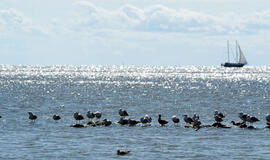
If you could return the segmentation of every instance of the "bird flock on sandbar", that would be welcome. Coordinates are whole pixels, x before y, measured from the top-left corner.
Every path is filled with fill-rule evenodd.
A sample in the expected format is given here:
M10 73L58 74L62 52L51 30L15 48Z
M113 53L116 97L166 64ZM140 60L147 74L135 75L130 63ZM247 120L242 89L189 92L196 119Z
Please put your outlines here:
M216 110L213 112L214 118L214 124L202 124L199 115L196 113L194 113L193 116L188 116L187 114L183 115L183 120L185 123L185 128L193 128L198 131L201 128L209 127L226 128L230 128L233 126L222 124L224 117L225 119L225 114ZM76 122L76 123L69 126L79 128L87 127L104 126L109 126L114 123L106 118L101 121L102 113L101 111L91 112L89 109L86 113L86 117L88 118L88 121L81 123L85 118L83 114L78 112L74 112L73 116ZM130 116L127 111L121 108L120 108L118 113L120 117L119 121L115 122L116 123L122 125L135 126L140 123L142 127L143 126L151 126L152 121L152 117L146 114L146 115L142 117L138 120L130 118L126 118ZM252 124L261 120L244 112L239 112L238 116L240 120L239 122L231 121L231 124L240 128L257 129ZM161 126L165 126L170 122L162 118L162 116L160 113L158 116L158 122ZM180 118L175 115L173 115L171 119L174 125L178 125L180 122ZM29 120L34 122L37 120L38 116L31 112L28 112L29 116ZM266 128L270 128L270 115L266 115L265 119L266 121ZM52 117L53 120L57 121L61 120L61 116L56 114L55 113ZM2 118L1 114L0 118Z

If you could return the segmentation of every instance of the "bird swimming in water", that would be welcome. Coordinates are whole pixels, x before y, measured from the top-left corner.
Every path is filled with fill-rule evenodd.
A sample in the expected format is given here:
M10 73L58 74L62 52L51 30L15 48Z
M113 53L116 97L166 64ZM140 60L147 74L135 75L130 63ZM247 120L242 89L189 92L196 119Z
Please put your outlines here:
M246 122L239 122L231 121L232 124L236 126L240 126L244 124Z
M122 116L119 121L116 123L122 124L120 125L125 125L129 124L127 119L124 119Z
M125 151L117 150L117 155L126 155L130 153L130 151Z
M53 117L54 120L57 121L61 119L62 118L58 115L54 114Z
M29 119L35 121L37 118L38 117L31 112L28 112L29 116Z
M238 112L238 117L244 122L248 121L247 120L248 114L246 113L240 112L239 114Z
M158 121L161 126L163 126L167 124L169 122L165 120L162 120L161 118L161 114L157 115L159 116Z
M194 113L193 118L194 122L195 120L199 120L199 115L196 114L198 113Z
M186 116L188 115L183 115L184 119L184 120L186 123L187 124L193 124L194 122L194 120L190 117Z
M101 118L102 114L101 112L97 111L94 113L96 118L99 119Z
M172 121L175 123L173 124L178 124L180 121L180 119L176 117L176 115L175 115L173 116L172 117Z
M147 125L145 124L150 124L152 122L152 118L146 114L145 116L140 119L141 123Z
M225 116L223 113L216 110L214 112L214 116L217 116L221 118L224 118Z
M75 112L74 114L74 118L77 122L78 120L80 125L80 121L84 119L83 115L81 113L77 112Z
M214 117L216 122L219 123L223 121L223 119L217 115L214 116L216 117Z
M134 126L139 123L141 122L133 119L128 119L128 122L129 126Z
M88 115L86 116L90 119L93 119L95 116L95 114L89 110L88 110L86 115Z
M103 121L103 123L105 126L109 126L113 123L112 122L111 120L107 120L106 117Z
M122 110L122 108L120 108L119 111L119 115L122 117L130 116L129 115L126 110Z
M270 126L270 115L268 115L270 114L266 115L266 118L265 116L267 126Z
M251 124L255 122L260 121L259 119L253 116L248 116L247 118L247 122L249 122Z

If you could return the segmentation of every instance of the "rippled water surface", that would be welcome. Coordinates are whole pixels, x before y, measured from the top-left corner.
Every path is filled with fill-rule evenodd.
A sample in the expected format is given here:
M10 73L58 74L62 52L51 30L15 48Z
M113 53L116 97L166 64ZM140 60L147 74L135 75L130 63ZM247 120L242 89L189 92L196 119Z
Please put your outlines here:
M98 159L102 160L117 159L270 159L270 130L265 129L265 115L270 113L270 67L245 67L240 69L216 67L191 67L145 66L13 66L1 65L0 70L0 113L2 117L0 121L0 159ZM70 128L70 124L76 123L72 114L76 111L86 114L87 110L96 111L102 111L102 116L115 122L119 120L118 109L121 107L126 109L132 118L138 119L146 114L152 116L153 120L151 127L134 126L136 127L121 126L115 123L109 127ZM243 111L257 117L262 121L255 123L256 130L241 129L234 127L230 129L208 128L203 128L197 131L182 127L185 125L182 119L183 114L193 115L194 112L198 113L203 124L210 124L214 122L213 113L215 109L227 113L223 123L230 125L231 120L240 121L236 113ZM157 117L160 112L164 119L170 120L169 125L162 127L158 126ZM28 110L36 113L38 117L37 122L28 122ZM175 126L171 121L172 114L181 117L181 125ZM129 155L120 157L115 154L117 149L132 151ZM58 122L53 121L52 116L55 112L63 118ZM58 107L64 104L64 108Z

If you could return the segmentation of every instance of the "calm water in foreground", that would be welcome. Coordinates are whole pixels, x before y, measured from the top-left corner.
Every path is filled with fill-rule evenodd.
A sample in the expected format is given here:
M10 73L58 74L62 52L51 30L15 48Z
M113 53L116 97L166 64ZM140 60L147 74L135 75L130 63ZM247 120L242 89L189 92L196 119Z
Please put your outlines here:
M239 69L216 67L191 67L135 66L11 66L1 65L0 70L0 113L2 117L0 121L0 159L98 159L102 160L117 159L230 159L270 159L270 130L265 128L265 115L270 113L270 67L246 67ZM132 117L138 119L148 113L153 119L152 126L148 127L134 126L136 127L121 126L114 124L109 127L70 128L70 125L74 123L73 112L78 111L84 114L89 110L94 111L102 111L103 116L114 121L119 121L118 109L121 107L126 109ZM198 113L203 124L213 124L213 113L215 109L227 113L223 123L229 125L231 120L240 121L236 113L243 111L259 118L261 121L255 124L257 130L240 129L235 127L230 129L204 128L197 131L183 127L184 123L182 119L183 114L193 115L194 112ZM171 122L165 127L160 127L157 122L158 113ZM37 114L38 120L34 123L28 121L28 110ZM121 157L116 155L116 149L131 150L131 154ZM172 114L182 118L179 126L174 126L171 121ZM58 122L53 121L52 116L55 112L63 118ZM62 104L65 108L59 108Z

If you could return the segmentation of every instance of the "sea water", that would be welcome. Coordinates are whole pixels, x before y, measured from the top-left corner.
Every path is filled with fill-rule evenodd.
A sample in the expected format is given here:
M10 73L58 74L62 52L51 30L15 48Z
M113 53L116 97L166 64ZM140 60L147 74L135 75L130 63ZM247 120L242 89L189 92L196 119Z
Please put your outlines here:
M240 159L270 159L270 130L265 128L265 115L270 113L270 67L262 67L225 68L218 66L189 66L185 67L177 66L54 66L0 65L0 72L0 121L0 159L97 159L101 160L118 159ZM190 128L184 128L183 113L191 116L196 112L200 117L202 124L214 124L214 110L218 110L226 114L223 124L231 125L231 120L240 121L237 114L243 111L261 120L253 125L258 129L254 130L233 127L229 129L213 128L202 128L197 131ZM69 126L75 123L73 112L81 112L85 117L83 123L88 121L85 113L89 110L93 112L102 111L102 119L106 118L114 122L110 127L103 127L73 128ZM131 118L138 120L146 114L152 117L152 125L143 128L140 124L134 127L122 126L116 123L120 117L118 113L119 107L127 110ZM169 124L161 128L157 121L158 114L161 114L163 119L169 120ZM35 122L30 122L28 118L28 110L34 113L39 117ZM116 153L117 149L131 151L129 155L120 157ZM173 114L180 118L180 124L175 126L171 120ZM56 123L52 118L53 114L58 114L63 118Z

